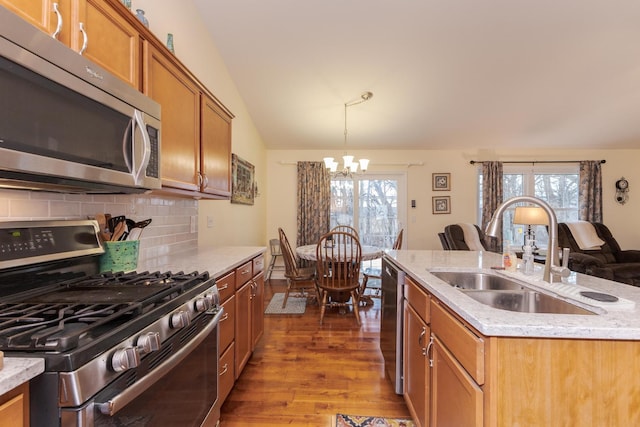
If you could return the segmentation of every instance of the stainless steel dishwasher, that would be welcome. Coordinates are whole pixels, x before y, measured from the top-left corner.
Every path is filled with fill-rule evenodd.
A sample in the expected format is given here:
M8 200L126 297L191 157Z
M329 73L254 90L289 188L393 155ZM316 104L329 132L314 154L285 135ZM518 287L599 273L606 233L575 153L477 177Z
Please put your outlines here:
M385 369L394 386L396 394L403 394L403 380L402 376L403 372L403 331L404 285L405 273L396 266L383 257L382 262L382 310L380 340L380 346L385 362Z

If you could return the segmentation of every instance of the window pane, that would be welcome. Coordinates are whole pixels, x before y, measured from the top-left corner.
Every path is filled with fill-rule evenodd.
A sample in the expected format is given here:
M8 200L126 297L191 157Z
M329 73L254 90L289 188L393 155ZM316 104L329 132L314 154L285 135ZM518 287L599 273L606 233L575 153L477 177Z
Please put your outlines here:
M353 226L354 190L353 181L344 179L333 179L331 182L331 203L330 226L332 228L338 225L348 225Z
M359 180L359 230L361 237L361 243L365 245L371 245L386 248L391 248L398 233L398 214L397 203L398 195L397 180Z

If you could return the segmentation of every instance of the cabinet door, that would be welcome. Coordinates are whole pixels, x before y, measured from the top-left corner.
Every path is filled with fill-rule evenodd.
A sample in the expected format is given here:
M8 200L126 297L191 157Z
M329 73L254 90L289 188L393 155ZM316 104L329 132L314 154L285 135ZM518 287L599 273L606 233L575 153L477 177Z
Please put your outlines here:
M86 48L83 55L134 87L140 90L140 40L138 31L103 0L72 0L77 8L76 19L71 25L71 48L79 53L82 49L85 39L80 29L81 23L86 34Z
M231 195L230 179L231 171L231 117L220 108L215 101L203 93L201 111L201 170L203 177L201 192L226 197Z
M249 280L246 284L236 291L236 319L235 342L235 361L236 365L235 374L237 380L242 370L246 364L251 354L252 348L251 323L251 304L252 288L253 282Z
M404 354L403 358L404 368L404 398L411 414L418 427L427 427L429 418L429 382L430 376L429 360L426 354L426 350L430 337L429 327L413 308L407 303L404 314Z
M454 426L483 427L483 391L438 339L434 336L433 355L432 384L432 426Z
M200 93L195 83L186 75L161 52L146 41L144 47L144 66L144 93L161 104L162 123L161 144L161 170L163 186L192 191L200 191L198 176L200 157L200 143L199 139L200 121Z
M0 0L0 4L49 35L53 35L56 31L60 19L63 25L60 30L56 38L67 45L69 45L69 38L68 23L71 18L70 7L70 0ZM54 4L58 12L57 14L54 8Z
M222 353L235 339L235 317L236 307L235 296L230 297L222 305L224 313L219 323L219 348Z
M251 302L252 304L251 330L252 340L252 350L254 349L262 336L264 331L264 275L261 271L253 280L253 293Z
M0 427L18 427L29 426L29 389L28 383L25 383L0 396Z

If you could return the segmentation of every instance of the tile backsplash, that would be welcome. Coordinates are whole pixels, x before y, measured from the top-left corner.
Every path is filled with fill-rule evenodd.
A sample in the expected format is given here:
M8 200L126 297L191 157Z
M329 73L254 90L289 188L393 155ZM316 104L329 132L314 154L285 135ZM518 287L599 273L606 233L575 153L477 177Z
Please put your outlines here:
M81 195L15 190L0 190L0 221L59 219L84 219L92 217L97 213L108 213L112 215L124 215L136 221L151 218L153 222L144 231L140 240L139 261L144 261L186 249L197 245L197 226L198 200L152 195Z

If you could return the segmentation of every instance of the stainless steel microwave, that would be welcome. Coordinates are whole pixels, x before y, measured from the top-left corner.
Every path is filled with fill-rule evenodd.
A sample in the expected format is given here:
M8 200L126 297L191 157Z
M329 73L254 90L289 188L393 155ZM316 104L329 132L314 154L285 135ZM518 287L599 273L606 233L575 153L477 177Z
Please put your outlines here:
M160 105L132 87L4 8L0 6L0 187L81 193L139 193L161 187L160 160L161 126L160 117Z

